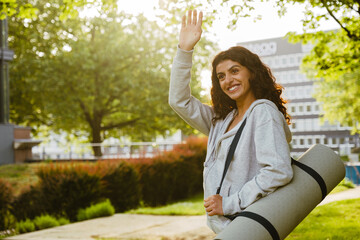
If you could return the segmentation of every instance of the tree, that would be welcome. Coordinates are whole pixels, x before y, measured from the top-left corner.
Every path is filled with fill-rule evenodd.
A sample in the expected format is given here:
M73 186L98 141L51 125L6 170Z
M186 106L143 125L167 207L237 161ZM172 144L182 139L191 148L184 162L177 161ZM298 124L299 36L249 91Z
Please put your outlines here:
M39 7L38 1L32 0L28 1L20 0L0 0L0 19L3 19L7 17L13 17L25 19L31 19L36 18L41 11ZM79 11L89 6L102 8L105 9L112 9L117 7L116 0L94 0L90 1L82 0L62 0L60 1L51 1L47 3L51 5L57 4L60 11L58 17L63 20L68 18L77 17L79 13Z
M304 22L310 29L316 29L317 25L316 20L333 18L340 25L338 30L324 32L320 31L313 33L305 33L301 35L289 34L291 41L301 41L305 43L311 42L314 46L310 53L303 59L302 70L311 78L316 80L315 84L316 90L315 96L317 100L321 102L324 110L324 118L332 122L337 121L344 125L352 127L352 133L360 133L360 128L359 124L360 120L360 61L360 31L359 27L360 23L360 1L310 1L311 6L315 7L319 7L327 11L323 14L315 14L308 10L308 20Z
M100 11L99 17L86 19L72 18L63 23L58 16L59 8L55 5L45 3L37 19L17 22L15 16L12 22L13 33L10 47L15 50L16 55L12 66L11 77L12 81L11 118L13 122L33 126L48 125L54 130L62 130L79 135L84 133L92 143L100 143L107 137L129 136L134 140L151 140L157 135L178 128L189 132L189 127L167 106L168 86L171 62L175 54L178 32L173 32L163 28L141 16L133 16L106 11ZM195 60L193 72L193 94L199 97L200 84L197 78L203 68L207 65L208 57L213 50L212 43L204 39L197 50L201 53ZM101 156L100 147L93 147L96 156Z

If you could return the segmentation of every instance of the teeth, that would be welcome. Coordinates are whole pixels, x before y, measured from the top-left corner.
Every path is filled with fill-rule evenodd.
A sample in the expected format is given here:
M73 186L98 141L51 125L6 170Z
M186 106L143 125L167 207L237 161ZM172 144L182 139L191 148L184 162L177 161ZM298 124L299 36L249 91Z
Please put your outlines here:
M238 87L236 86L234 86L228 89L231 91L234 90Z

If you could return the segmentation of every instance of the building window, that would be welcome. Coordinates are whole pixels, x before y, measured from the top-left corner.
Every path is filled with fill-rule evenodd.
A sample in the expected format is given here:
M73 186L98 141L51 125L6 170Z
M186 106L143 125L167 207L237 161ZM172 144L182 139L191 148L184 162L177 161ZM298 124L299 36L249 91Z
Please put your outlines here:
M296 113L296 109L295 106L292 106L291 108L291 112L294 113Z
M306 111L309 112L311 112L311 106L309 105L306 106Z
M299 112L302 113L304 109L303 110L303 106L299 106Z
M303 146L304 144L304 139L300 139L300 145Z
M324 138L324 144L327 145L328 143L328 139L326 138Z

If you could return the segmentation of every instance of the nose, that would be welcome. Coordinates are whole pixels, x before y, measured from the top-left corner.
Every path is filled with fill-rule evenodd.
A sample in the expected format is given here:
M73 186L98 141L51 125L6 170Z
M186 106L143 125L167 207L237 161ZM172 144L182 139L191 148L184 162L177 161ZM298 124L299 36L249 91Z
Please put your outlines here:
M226 74L225 77L225 81L226 83L230 83L234 80L233 79L230 74Z

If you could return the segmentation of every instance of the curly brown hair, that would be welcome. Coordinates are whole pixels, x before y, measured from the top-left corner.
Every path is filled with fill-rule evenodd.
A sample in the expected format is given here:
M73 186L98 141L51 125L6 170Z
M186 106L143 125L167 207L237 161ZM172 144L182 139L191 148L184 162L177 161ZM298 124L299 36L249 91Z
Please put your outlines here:
M280 84L276 83L276 79L272 74L270 68L261 61L258 55L241 46L236 46L228 49L228 50L220 52L214 59L212 63L212 85L211 92L212 104L216 115L213 119L213 123L220 119L224 119L232 110L237 108L236 101L232 99L224 93L220 86L219 80L217 76L216 69L218 64L225 60L231 60L237 62L248 69L251 74L249 81L252 90L256 99L267 99L273 102L284 116L288 124L290 124L290 116L287 112L285 105L288 102L281 97L283 88Z

